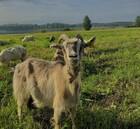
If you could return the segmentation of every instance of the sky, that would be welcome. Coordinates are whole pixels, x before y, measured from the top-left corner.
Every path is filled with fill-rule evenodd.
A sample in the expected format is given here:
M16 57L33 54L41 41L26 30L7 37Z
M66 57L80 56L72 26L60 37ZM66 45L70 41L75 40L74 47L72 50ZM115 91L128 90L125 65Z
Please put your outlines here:
M136 17L136 16L140 16L140 0L0 0L0 24L16 24L14 23L23 24L40 24L53 23L55 22L73 24L82 23L85 16L88 15L92 23L98 22L99 23L115 22L120 21L135 21Z

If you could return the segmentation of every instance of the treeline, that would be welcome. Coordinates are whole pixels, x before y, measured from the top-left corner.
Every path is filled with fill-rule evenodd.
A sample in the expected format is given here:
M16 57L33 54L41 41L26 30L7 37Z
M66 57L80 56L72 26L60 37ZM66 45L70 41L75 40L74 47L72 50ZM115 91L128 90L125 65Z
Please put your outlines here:
M57 23L47 23L49 24L41 25L40 24L40 28L53 29L57 29L62 28L60 29L65 28L82 28L82 24L71 24Z
M42 25L32 24L12 24L0 25L0 33L17 33L32 32L41 31L43 32L57 30L63 30L78 29L82 29L82 24L72 24L56 23L49 23L47 24Z
M109 23L93 23L93 26L96 27L133 27L134 26L134 22L111 22Z
M31 24L8 24L4 25L0 25L0 33L18 33L31 32L40 28L40 26L36 24L35 25Z
M30 32L41 31L43 32L57 30L66 30L77 29L81 29L83 28L83 24L82 23L78 24L72 24L56 23L50 23L42 25L32 24L12 24L0 25L0 33L19 33ZM92 23L92 28L101 27L129 27L134 26L134 22L113 22L111 23Z

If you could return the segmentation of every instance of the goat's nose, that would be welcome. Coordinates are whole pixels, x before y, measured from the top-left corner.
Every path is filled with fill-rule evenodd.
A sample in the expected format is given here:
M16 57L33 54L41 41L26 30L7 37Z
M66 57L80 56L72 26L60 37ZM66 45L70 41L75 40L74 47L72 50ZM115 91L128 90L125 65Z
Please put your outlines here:
M69 58L77 58L77 54L73 54L75 55L69 55Z

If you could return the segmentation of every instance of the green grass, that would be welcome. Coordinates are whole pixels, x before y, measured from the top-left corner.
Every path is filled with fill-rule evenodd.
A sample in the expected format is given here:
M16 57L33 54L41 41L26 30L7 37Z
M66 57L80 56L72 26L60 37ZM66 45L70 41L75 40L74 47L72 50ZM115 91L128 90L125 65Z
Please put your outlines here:
M0 51L6 48L19 44L25 46L27 50L27 56L41 58L47 60L51 60L55 50L49 48L50 44L48 40L46 39L53 35L56 37L56 41L58 41L58 38L61 33L67 33L70 37L74 36L79 32L86 40L90 38L94 35L96 36L95 48L91 49L89 55L84 55L82 61L82 90L81 99L78 106L76 123L78 129L140 129L140 28L120 28L116 29L103 29L88 31L80 31L58 32L36 33L31 33L36 37L35 42L22 43L20 37L28 34L0 35L0 39L1 39L13 42L10 45L0 46ZM16 104L13 98L12 93L12 77L13 73L9 72L11 68L4 66L0 68L0 129L37 129L46 128L50 129L53 128L50 124L50 117L52 117L53 111L50 109L42 109L34 110L30 112L25 109L23 112L24 116L24 120L20 122L18 120L16 110ZM63 129L70 129L71 125L71 120L64 113L62 116L62 121ZM20 61L18 61L11 64L11 67L14 67Z

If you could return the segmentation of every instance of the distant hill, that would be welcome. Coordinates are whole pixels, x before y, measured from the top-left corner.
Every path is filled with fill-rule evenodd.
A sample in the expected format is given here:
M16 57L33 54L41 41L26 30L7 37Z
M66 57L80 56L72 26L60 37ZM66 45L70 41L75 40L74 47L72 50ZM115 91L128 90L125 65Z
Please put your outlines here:
M25 33L32 32L41 31L43 32L57 30L63 30L78 29L83 29L83 27L82 23L78 24L72 24L56 23L50 23L42 25L32 24L12 24L0 25L0 34L11 33ZM129 27L134 26L134 22L112 22L108 23L93 23L93 28L98 28L102 27L100 28L116 27Z

